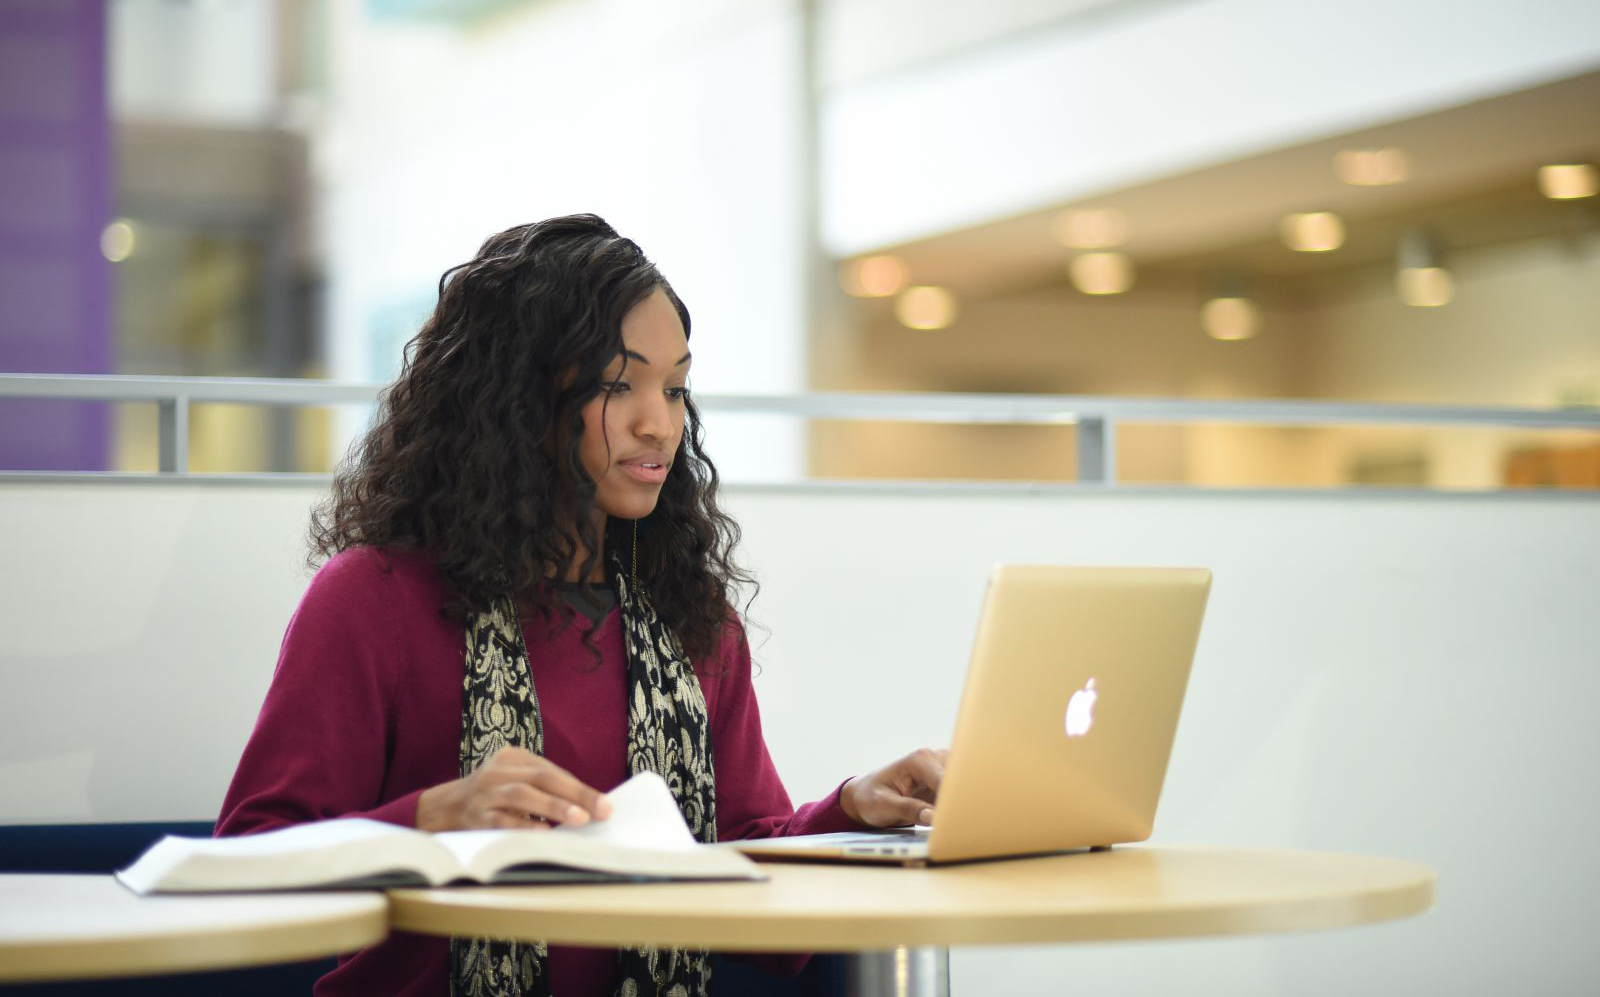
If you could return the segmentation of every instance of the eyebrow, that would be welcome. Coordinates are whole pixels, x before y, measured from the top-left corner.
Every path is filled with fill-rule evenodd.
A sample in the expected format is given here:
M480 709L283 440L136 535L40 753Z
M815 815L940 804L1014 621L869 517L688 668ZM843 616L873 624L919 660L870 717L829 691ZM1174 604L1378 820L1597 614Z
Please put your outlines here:
M636 361L644 365L650 365L650 361L641 354L629 349L623 349L622 354L627 358ZM672 366L681 366L689 362L691 358L691 353L687 352Z

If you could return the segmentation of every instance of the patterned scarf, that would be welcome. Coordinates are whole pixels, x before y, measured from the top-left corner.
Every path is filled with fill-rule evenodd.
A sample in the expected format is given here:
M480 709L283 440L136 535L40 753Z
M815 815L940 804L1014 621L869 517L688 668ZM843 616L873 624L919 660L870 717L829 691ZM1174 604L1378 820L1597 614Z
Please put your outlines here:
M628 731L627 758L629 774L653 770L666 780L692 833L703 843L716 841L715 780L706 702L695 674L671 631L661 622L643 589L625 575L617 558L611 558L611 575L622 617L627 663ZM521 626L512 599L504 597L488 611L468 620L460 765L464 777L504 747L515 746L543 755L543 723ZM454 997L550 997L546 944L501 941L482 938L451 938L451 992ZM618 951L617 997L706 997L711 976L707 951L644 948Z

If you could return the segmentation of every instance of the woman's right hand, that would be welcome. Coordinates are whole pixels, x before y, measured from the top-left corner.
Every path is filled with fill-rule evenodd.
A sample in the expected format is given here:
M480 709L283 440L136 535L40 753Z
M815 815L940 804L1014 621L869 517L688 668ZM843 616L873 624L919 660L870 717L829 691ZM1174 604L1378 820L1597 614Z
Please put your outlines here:
M611 805L604 795L548 760L518 747L504 747L468 776L426 789L418 799L416 825L420 830L435 831L493 828L547 828L554 824L583 824L611 816Z

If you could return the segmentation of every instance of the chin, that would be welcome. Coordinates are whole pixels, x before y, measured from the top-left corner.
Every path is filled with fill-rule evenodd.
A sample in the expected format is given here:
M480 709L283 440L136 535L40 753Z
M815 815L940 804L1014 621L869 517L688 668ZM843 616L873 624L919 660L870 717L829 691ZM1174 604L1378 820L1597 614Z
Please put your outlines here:
M622 501L602 501L598 503L600 507L609 517L626 520L642 519L650 515L658 505L658 496L653 495L647 498Z

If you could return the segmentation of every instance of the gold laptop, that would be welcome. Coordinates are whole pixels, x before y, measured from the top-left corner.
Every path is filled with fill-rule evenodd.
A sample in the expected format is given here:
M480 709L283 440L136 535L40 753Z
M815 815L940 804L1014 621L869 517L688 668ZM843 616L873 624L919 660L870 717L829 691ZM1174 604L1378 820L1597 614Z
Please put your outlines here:
M1145 840L1150 836L1211 583L1207 569L1086 568L1002 565L990 577L932 828L837 833L728 843L757 858L863 861L915 864L949 862L1099 847Z

